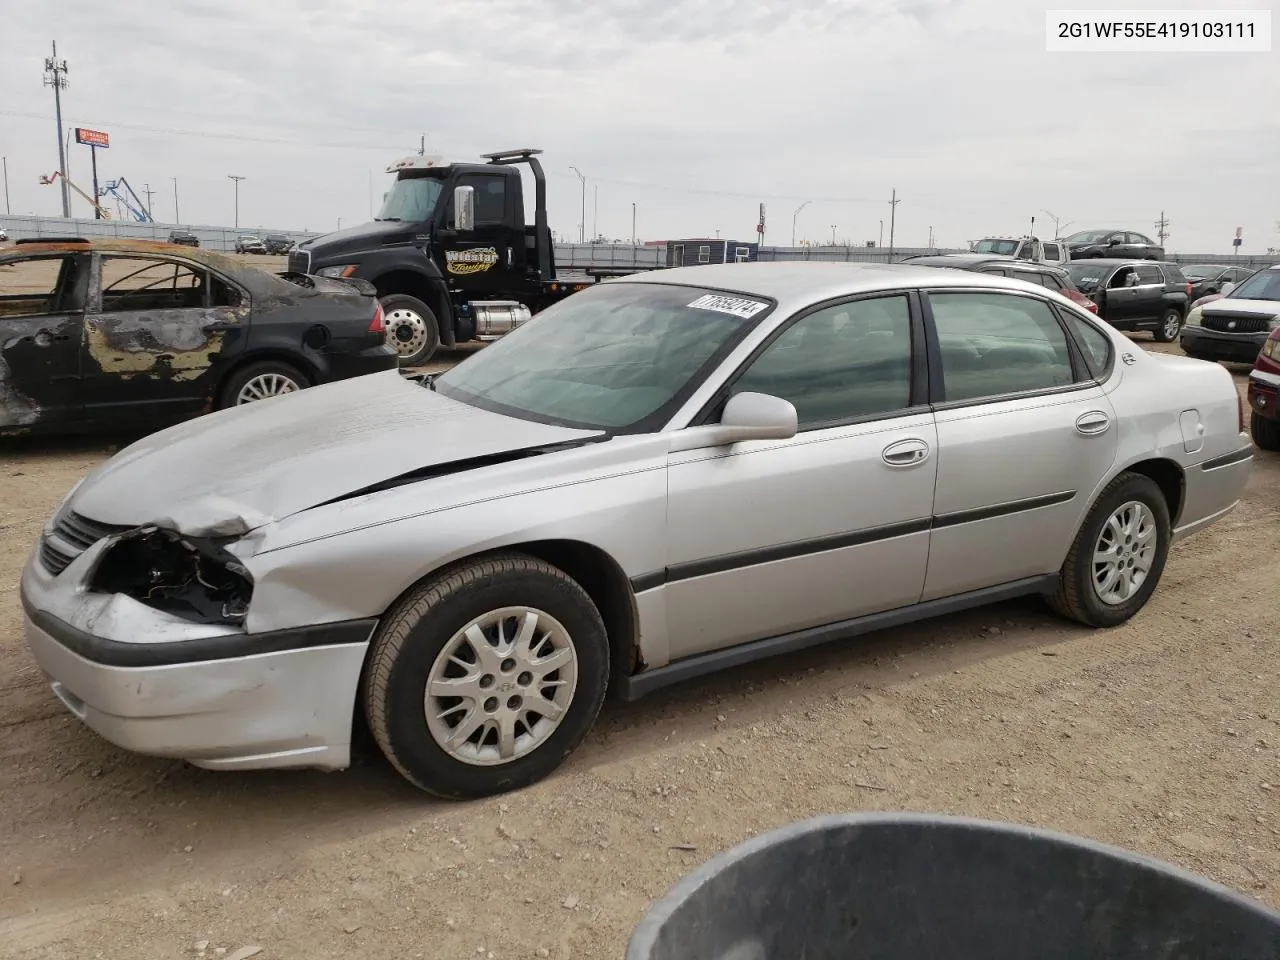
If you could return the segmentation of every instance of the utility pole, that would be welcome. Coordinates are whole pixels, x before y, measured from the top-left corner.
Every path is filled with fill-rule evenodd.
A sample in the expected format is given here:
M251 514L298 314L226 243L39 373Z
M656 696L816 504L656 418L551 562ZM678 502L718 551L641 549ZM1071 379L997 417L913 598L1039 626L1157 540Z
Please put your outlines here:
M228 178L234 182L235 194L235 216L234 227L238 230L238 193L239 183L246 178L244 176L232 175L228 175Z
M177 178L173 176L172 180L173 184L175 211L175 225L180 224L178 185Z
M806 200L796 209L793 215L793 229L791 245L794 249L796 245L796 229L798 216L805 206L809 205L811 201Z
M3 168L3 179L4 191L6 210L6 214L11 214L8 183L7 168L7 157L0 158Z
M1166 239L1169 235L1168 229L1169 223L1162 210L1159 220L1154 225L1157 229L1157 235L1161 246L1163 247Z
M425 155L425 134L421 136L420 143L420 147L418 153L420 156Z
M632 243L633 247L637 247L636 224L636 203L632 202Z
M45 58L44 85L53 87L55 98L55 117L58 141L60 182L63 217L70 218L70 196L66 178L66 151L63 139L60 93L67 85L66 73L68 69L66 60L57 58L56 41L52 45L52 56Z
M890 204L891 208L890 229L890 238L889 257L888 262L892 263L894 251L894 245L896 214L896 205L901 202L896 197L896 188L893 188Z
M933 227L929 225L929 233L928 246L931 251L934 247L934 236Z
M580 225L579 238L579 243L585 243L585 211L586 189L586 178L576 166L570 165L570 169L576 174L580 181L582 189L582 201Z
M144 188L143 192L146 196L146 207L145 211L149 219L154 223L154 217L151 212L152 210L152 202L151 197L155 192L149 187L149 183L144 183Z
M593 244L599 236L598 225L598 184L593 186Z
M883 240L884 226L883 219L879 219L879 237L877 245L878 249L883 247Z

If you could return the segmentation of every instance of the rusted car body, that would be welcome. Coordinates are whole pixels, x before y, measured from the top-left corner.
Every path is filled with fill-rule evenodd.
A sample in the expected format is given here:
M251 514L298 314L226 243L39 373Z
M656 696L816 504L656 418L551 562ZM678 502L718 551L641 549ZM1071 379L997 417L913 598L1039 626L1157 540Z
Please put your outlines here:
M396 368L396 354L386 343L381 308L367 283L266 272L210 251L139 240L23 242L0 252L0 436L36 432L76 432L99 429L149 430L212 410L326 382Z

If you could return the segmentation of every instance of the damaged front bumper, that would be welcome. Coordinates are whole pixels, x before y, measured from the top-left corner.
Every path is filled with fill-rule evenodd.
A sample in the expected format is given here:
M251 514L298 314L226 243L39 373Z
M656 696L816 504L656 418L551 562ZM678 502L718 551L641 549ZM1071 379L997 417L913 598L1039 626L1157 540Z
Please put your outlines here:
M349 764L352 724L360 672L376 620L344 621L255 634L244 632L242 615L233 602L184 608L182 598L155 606L159 595L148 586L140 596L91 588L110 581L137 595L140 588L117 569L108 577L96 573L105 554L156 533L119 532L93 543L69 561L48 555L49 529L23 571L20 589L27 643L60 700L91 729L118 746L141 753L183 759L203 768L343 768ZM196 568L199 583L213 579L207 569Z

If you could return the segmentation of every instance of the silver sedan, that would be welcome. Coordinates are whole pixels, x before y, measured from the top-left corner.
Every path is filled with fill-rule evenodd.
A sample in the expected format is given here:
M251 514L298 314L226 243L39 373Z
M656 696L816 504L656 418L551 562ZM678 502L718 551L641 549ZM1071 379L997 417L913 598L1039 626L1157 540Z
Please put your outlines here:
M1141 611L1158 583L1172 544L1229 513L1245 486L1253 454L1232 377L1215 364L1146 352L1058 294L1019 281L933 267L759 263L672 269L598 284L558 304L446 373L420 384L388 371L208 415L132 444L82 480L52 517L20 580L28 643L58 697L91 728L122 747L220 769L348 766L355 719L362 713L387 759L418 788L446 798L471 798L517 788L549 775L587 735L609 687L626 699L714 670L1012 597L1039 593L1060 614L1096 628L1116 626Z

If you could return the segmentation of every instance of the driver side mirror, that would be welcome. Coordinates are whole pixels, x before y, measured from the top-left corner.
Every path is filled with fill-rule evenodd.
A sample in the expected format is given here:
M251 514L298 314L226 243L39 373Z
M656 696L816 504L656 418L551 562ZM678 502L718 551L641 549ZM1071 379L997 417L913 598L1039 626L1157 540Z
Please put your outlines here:
M1120 244L1121 242L1120 238L1116 237L1112 237L1108 239L1107 244L1109 246L1115 246Z
M454 213L455 229L459 232L471 232L475 225L475 213L474 186L457 186L454 191Z
M779 397L760 393L744 392L733 395L726 404L719 423L687 428L672 434L671 452L701 449L760 439L788 439L795 436L798 430L798 414L793 404Z

